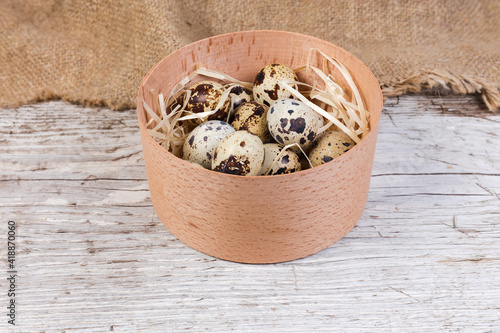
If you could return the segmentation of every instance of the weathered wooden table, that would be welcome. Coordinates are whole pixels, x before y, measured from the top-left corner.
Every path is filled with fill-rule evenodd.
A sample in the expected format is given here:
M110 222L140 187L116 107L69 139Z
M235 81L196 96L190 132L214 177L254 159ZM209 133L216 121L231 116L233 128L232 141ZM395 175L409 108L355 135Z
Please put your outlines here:
M121 331L180 332L189 331L308 332L313 331L500 332L500 115L487 112L474 97L435 96L409 96L387 101L383 112L369 198L365 212L358 224L344 239L318 254L297 261L268 265L247 265L218 260L191 249L176 239L158 220L150 202L135 111L120 112L80 107L61 102L52 102L13 109L0 110L0 209L1 223L0 331L27 332ZM8 221L15 221L15 261L8 262ZM15 299L15 326L8 324L9 301ZM15 297L6 295L11 287L8 271L15 271Z

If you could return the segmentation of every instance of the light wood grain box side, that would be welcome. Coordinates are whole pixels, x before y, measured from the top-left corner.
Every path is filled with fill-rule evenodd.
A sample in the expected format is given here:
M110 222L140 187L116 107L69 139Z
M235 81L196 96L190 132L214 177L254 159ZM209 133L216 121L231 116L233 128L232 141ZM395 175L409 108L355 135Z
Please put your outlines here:
M200 251L216 257L237 262L254 263L269 263L293 260L313 254L335 243L352 229L361 216L367 200L378 129L378 123L382 108L382 95L378 84L372 73L354 56L337 46L316 38L295 33L275 31L248 31L217 36L202 40L181 48L158 63L146 76L139 90L137 108L146 168L153 206L160 219L173 234L186 244ZM286 175L245 177L223 174L197 167L175 156L156 143L146 130L147 117L142 101L152 104L151 89L167 94L178 81L193 71L198 63L208 68L223 72L243 81L253 81L256 73L264 66L271 63L283 63L293 68L306 64L310 48L319 49L343 63L349 70L362 95L366 107L370 113L370 133L350 151L330 162L314 168ZM312 58L313 63L320 66L319 59ZM299 75L299 80L308 80Z

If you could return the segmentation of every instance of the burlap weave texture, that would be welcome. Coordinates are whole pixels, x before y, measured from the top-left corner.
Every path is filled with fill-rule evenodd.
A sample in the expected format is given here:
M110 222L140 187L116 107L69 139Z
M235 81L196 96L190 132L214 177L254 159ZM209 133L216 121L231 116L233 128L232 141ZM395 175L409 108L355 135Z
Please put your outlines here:
M153 65L171 52L188 43L207 37L229 32L258 29L286 30L303 33L321 38L340 46L359 57L374 72L386 95L396 95L435 85L446 85L458 93L482 93L486 103L492 110L500 105L500 31L499 27L500 1L454 1L448 0L404 1L386 0L368 1L332 0L310 1L207 1L179 0L111 1L5 0L0 2L0 107L8 107L53 98L59 98L91 105L107 105L115 109L134 108L137 89L144 76Z

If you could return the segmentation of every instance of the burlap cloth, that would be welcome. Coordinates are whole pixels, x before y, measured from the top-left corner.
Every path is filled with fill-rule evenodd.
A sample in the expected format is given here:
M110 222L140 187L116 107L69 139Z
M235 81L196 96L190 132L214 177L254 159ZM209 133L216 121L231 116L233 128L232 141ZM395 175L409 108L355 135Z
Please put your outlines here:
M144 76L153 65L171 52L186 44L206 37L234 31L260 29L288 30L315 36L337 44L360 58L375 74L386 96L397 95L439 85L445 86L457 93L480 93L491 110L500 107L500 1L443 1L439 0L413 1L380 0L376 1L327 0L321 1L204 1L180 0L110 1L2 0L0 6L0 107L10 107L55 98L91 105L107 105L115 109L135 108L135 99L138 87Z

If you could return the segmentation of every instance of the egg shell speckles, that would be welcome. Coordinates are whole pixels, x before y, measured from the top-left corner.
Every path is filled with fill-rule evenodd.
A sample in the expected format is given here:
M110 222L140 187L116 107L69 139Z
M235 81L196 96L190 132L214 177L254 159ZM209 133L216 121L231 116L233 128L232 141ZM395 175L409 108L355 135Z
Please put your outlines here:
M267 114L268 129L272 137L280 144L285 145L296 143L301 147L308 147L316 138L320 125L317 114L308 106L300 101L289 99L281 99L272 104Z
M256 136L245 131L236 131L223 139L217 148L212 163L212 170L219 172L236 175L251 176L256 176L260 174L264 159L264 146L261 140Z
M291 150L287 150L277 161L274 165L270 171L268 175L288 174L294 172L301 170L301 163L299 158L297 154ZM278 144L273 143L269 143L264 145L265 155L264 161L261 172L261 175L264 175L274 162L276 158L281 153L282 147Z
M255 102L249 102L243 104L235 110L234 119L230 125L237 130L244 130L250 133L257 135L261 139L263 143L269 141L270 137L267 125L267 113L269 108L262 104Z
M189 162L198 164L209 170L211 167L211 162L216 148L223 139L228 135L236 131L235 129L225 122L217 120L208 121L197 126L187 137L183 146L183 159L188 160Z
M251 89L249 89L237 84L227 84L223 86L224 90L229 89L230 89L229 98L231 100L233 109L237 108L244 103L248 102L253 101L253 93Z
M253 95L254 101L270 106L276 100L284 98L292 98L293 96L283 85L280 81L285 80L299 81L295 72L290 68L281 64L270 64L261 69L254 80L253 91ZM298 88L294 83L291 87Z
M324 120L322 116L315 112L318 119L319 127L320 128L324 126L325 125Z
M355 146L355 143L348 135L341 131L334 131L322 134L318 139L314 147L310 152L308 156L313 166L317 166L328 162L340 156Z
M188 88L191 92L191 97L186 105L186 109L195 113L205 112L215 110L223 93L223 89L222 85L216 82L208 81L199 81ZM217 112L208 117L208 120L226 120L230 105L230 99L228 98L221 108L217 110Z

